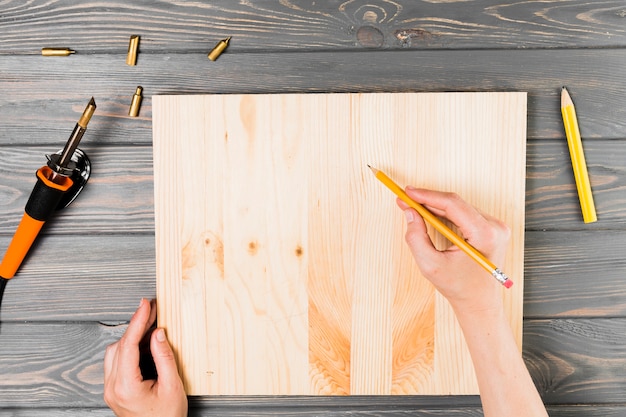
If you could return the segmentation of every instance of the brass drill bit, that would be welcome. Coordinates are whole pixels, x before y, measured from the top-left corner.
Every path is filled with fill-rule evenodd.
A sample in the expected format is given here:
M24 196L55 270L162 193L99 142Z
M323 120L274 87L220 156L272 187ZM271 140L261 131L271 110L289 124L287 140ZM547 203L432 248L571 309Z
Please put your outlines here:
M218 42L214 48L212 49L208 55L209 60L214 61L221 55L224 50L228 47L231 37L222 40Z
M75 51L71 49L67 48L42 48L41 52L42 56L68 56L75 53Z
M138 86L134 95L133 95L128 115L132 117L136 117L138 116L141 103L142 99L142 94L143 88L140 86Z
M130 37L128 51L126 60L126 64L130 66L134 66L136 65L138 49L140 37L137 35L133 35Z

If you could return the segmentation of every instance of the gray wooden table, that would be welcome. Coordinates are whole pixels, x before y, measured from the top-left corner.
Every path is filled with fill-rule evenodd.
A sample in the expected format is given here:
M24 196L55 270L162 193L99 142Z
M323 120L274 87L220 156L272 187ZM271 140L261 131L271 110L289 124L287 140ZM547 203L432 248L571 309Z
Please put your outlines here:
M92 159L93 176L81 197L49 223L17 276L7 286L0 318L0 415L35 416L112 415L102 400L102 362L105 346L119 338L140 298L155 296L155 270L151 131L151 95L174 93L221 93L431 91L529 91L526 220L524 358L552 416L626 416L626 0L555 0L520 2L432 0L316 1L131 1L7 0L0 3L0 252L4 252L17 225L35 180L34 173L45 161L44 154L61 149L91 95L99 106L81 146ZM478 397L415 397L298 397L192 398L192 415L239 416L381 416L482 415ZM561 86L567 86L577 108L599 219L597 223L585 225L582 221L560 116L559 96ZM136 67L125 65L129 36L141 35L140 53ZM143 86L145 97L138 119L125 116L137 85ZM231 47L214 63L205 56L218 40L232 35ZM78 54L64 58L41 58L41 47L72 47Z

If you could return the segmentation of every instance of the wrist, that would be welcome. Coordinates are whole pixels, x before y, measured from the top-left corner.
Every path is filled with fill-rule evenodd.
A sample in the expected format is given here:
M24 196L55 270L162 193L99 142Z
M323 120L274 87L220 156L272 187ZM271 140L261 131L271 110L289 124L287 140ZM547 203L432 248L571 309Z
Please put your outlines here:
M500 297L487 300L467 300L450 303L459 322L463 326L464 322L477 323L475 322L487 323L496 320L506 319L503 302Z

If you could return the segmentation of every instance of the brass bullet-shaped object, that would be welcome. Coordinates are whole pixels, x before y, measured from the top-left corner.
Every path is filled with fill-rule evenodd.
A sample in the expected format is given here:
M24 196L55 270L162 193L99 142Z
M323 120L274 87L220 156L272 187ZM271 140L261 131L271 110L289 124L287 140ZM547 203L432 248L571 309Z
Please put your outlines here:
M130 66L135 66L136 64L138 49L140 37L137 35L132 35L130 38L127 56L126 60L126 64Z
M68 56L75 53L75 51L71 49L67 48L42 48L42 56Z
M138 116L141 103L143 96L142 98L142 94L143 88L140 86L138 86L134 95L133 96L130 107L128 115L132 117L136 117Z
M212 49L208 55L208 57L211 61L215 61L222 53L227 47L230 41L231 37L222 40L218 42L214 48Z

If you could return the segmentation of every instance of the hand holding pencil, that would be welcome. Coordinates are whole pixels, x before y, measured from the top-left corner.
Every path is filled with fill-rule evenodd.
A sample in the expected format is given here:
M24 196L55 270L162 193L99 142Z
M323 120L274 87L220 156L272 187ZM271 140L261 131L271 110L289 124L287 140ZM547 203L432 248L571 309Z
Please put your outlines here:
M505 224L490 216L484 215L454 194L407 187L404 191L380 170L370 167L378 179L398 196L398 204L405 212L408 224L406 240L421 271L453 305L455 300L475 299L476 291L482 292L479 298L498 290L498 282L508 288L514 283L494 265L503 263L510 231ZM430 224L455 245L441 252L435 248L426 231L426 223ZM438 217L446 218L456 225L463 236L459 236L444 224ZM491 273L496 280L489 278L485 271ZM487 300L494 297L486 296Z
M406 241L421 271L455 307L461 304L474 303L482 300L488 303L497 302L501 299L499 291L500 285L486 273L484 269L457 246L453 245L442 251L436 249L427 232L426 223L421 216L400 199L396 199L398 206L404 211L407 221ZM497 219L484 215L455 194L407 187L406 192L411 199L424 205L435 215L449 220L457 226L463 238L491 260L499 264L503 263L510 234L508 227Z

